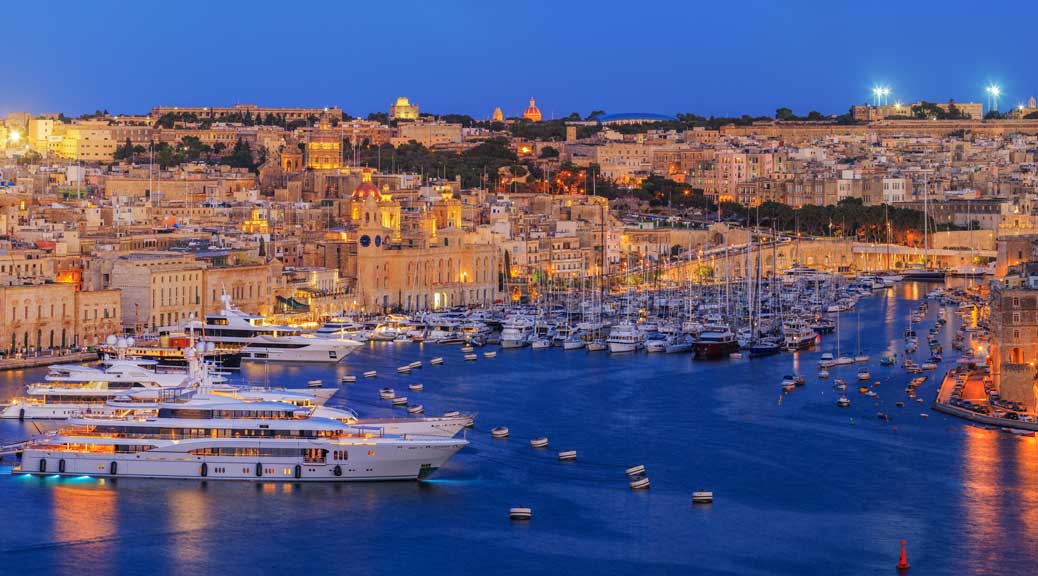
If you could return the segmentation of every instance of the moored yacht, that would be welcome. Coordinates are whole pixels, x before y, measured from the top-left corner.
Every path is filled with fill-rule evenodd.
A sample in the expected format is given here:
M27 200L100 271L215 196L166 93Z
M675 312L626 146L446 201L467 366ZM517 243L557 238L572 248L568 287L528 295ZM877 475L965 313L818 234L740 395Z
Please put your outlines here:
M412 480L431 474L466 444L466 440L431 436L396 436L368 433L337 420L312 416L309 409L282 402L249 402L201 393L189 399L160 403L154 417L129 416L70 419L68 428L39 436L25 446L20 471L33 474L82 475L114 477L288 481Z
M632 352L636 351L642 347L644 336L633 323L627 322L623 322L613 326L606 341L610 353L619 353Z
M224 307L220 313L206 316L204 323L195 322L188 325L188 335L201 341L214 343L217 349L229 349L240 350L243 360L285 362L336 363L360 346L360 342L348 339L320 338L309 335L303 335L300 329L288 326L265 325L263 316L247 314L232 306L229 294L224 293L221 297Z

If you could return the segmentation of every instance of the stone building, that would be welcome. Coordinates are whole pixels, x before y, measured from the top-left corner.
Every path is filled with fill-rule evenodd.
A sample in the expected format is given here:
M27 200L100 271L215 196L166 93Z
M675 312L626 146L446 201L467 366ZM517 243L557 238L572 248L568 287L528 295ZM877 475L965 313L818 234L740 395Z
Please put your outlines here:
M1024 403L1029 409L1038 410L1038 395L1036 365L1038 361L1038 262L1030 262L1012 268L1001 282L993 282L990 315L992 333L989 356L992 380L1002 399Z

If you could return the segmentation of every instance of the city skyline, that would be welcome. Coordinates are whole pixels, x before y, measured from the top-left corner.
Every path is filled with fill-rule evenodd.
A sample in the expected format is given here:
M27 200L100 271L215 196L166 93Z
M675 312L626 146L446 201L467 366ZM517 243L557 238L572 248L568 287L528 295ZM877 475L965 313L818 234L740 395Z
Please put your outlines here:
M1024 22L1038 10L1030 6L984 16L1003 34L955 52L935 51L932 47L948 45L948 34L968 5L954 2L939 12L923 6L902 7L896 17L861 22L861 6L828 6L825 14L808 14L810 3L749 3L736 23L721 7L658 3L638 13L618 3L566 7L533 2L521 11L489 9L477 3L463 2L431 8L408 2L396 3L390 15L380 6L339 7L322 1L302 7L297 18L268 18L274 4L208 6L188 3L175 13L115 0L86 8L65 2L49 3L56 20L39 22L51 31L41 35L37 26L16 26L7 31L9 44L30 57L12 58L6 65L7 92L0 102L0 111L60 112L75 115L105 108L114 113L145 113L153 106L231 105L243 102L269 106L338 106L354 116L385 111L397 96L406 95L431 114L458 113L486 119L499 105L507 116L519 116L531 96L536 97L546 119L593 111L772 115L777 107L789 107L798 113L844 114L851 105L871 102L875 86L890 86L889 100L986 102L986 87L1001 86L1000 109L1007 110L1038 92L1038 78L1023 53L1015 54L1011 38L1026 34ZM11 6L8 11L12 22L30 22L39 7ZM83 35L83 45L73 46L83 30L106 29L105 36Z

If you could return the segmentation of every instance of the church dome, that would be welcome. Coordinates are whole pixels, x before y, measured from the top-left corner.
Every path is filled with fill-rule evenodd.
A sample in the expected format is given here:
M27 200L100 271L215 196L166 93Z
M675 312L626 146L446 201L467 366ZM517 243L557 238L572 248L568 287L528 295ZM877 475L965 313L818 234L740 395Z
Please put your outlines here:
M536 107L535 100L532 96L530 99L529 105L526 109L523 115L523 118L534 122L540 122L542 118L541 111Z
M370 170L364 170L362 173L362 181L354 190L351 197L354 200L364 200L370 197L379 200L380 198L380 192L378 186L372 182L372 174Z

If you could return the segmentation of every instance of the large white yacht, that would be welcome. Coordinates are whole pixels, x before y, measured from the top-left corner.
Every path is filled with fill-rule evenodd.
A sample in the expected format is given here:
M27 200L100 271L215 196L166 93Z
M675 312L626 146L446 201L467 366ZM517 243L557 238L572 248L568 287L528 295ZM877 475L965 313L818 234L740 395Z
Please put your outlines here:
M246 314L233 306L229 295L225 293L220 296L224 306L220 314L206 315L204 323L193 322L188 325L187 331L190 336L205 342L213 342L218 348L241 349L242 360L282 362L336 363L361 346L360 342L348 339L320 338L303 334L300 329L288 326L265 325L263 316Z
M613 326L606 341L607 342L610 353L614 353L633 352L638 350L644 345L644 334L638 330L637 326L629 321L625 321Z
M115 360L102 367L94 367L78 365L56 365L51 367L44 382L27 385L26 396L13 399L0 413L0 418L25 420L30 419L64 419L87 412L108 412L107 403L118 398L125 404L156 402L170 391L186 386L190 380L187 372L157 372L151 369L152 361L128 360Z
M160 403L153 418L131 414L123 417L77 417L69 420L69 427L37 437L23 451L20 471L33 474L84 475L112 477L294 481L411 480L430 475L468 442L462 439L426 436L393 436L364 432L338 420L311 416L310 409L282 402L251 402L209 394L204 390L190 398Z

